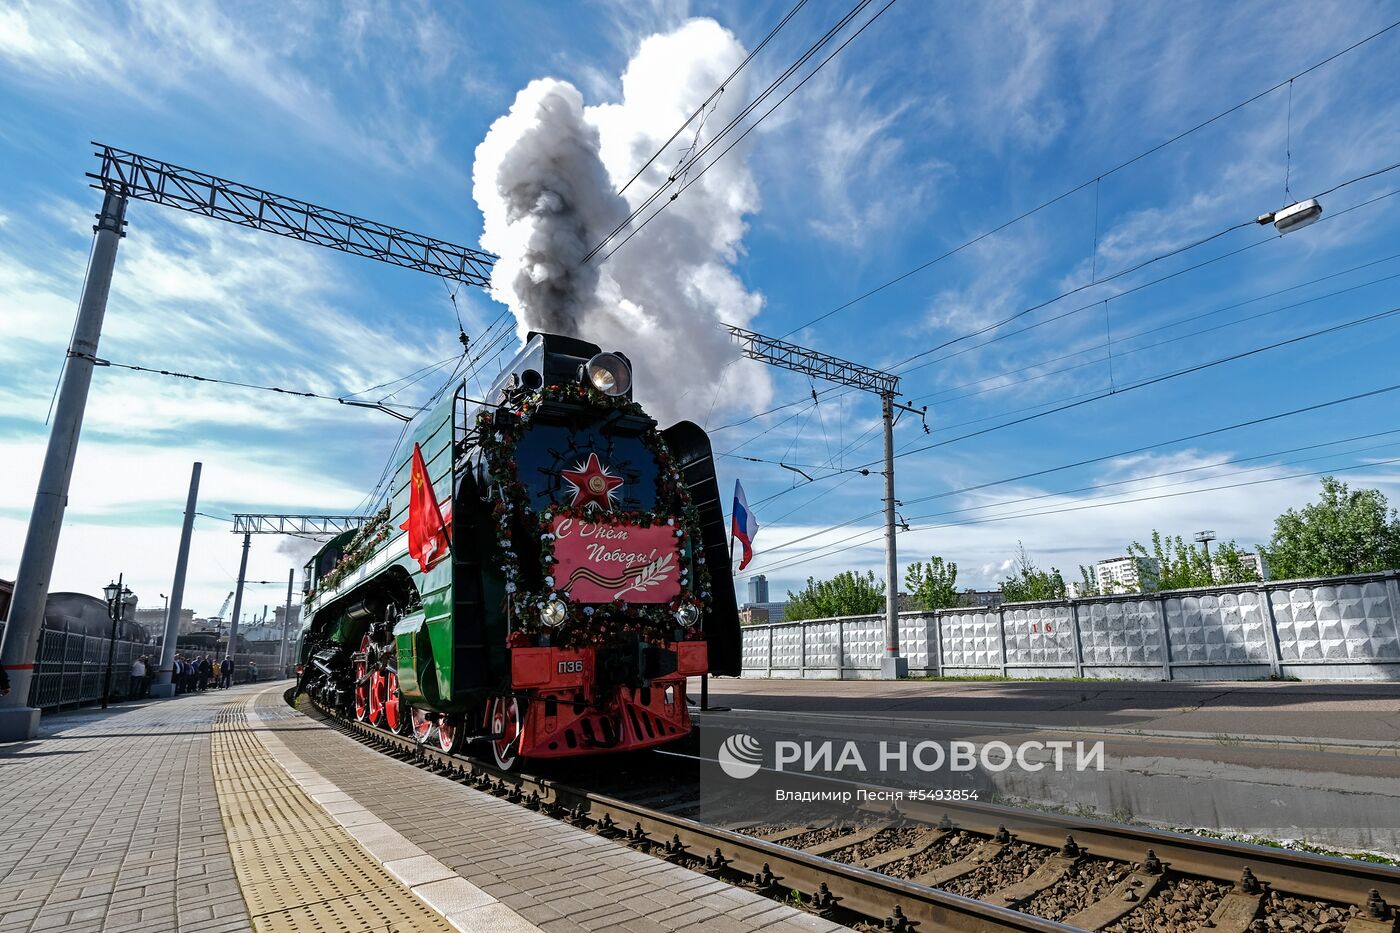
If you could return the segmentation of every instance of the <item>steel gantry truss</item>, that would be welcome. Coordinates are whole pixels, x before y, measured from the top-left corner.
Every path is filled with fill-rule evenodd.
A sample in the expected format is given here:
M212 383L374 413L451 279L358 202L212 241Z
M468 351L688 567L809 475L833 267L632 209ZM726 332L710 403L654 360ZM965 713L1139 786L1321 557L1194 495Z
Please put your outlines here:
M885 495L884 503L886 550L886 609L884 631L886 644L881 663L881 677L892 678L907 676L907 660L900 655L897 607L898 593L896 528L898 503L895 497L893 430L896 408L923 416L927 411L896 403L894 399L898 392L899 376L838 358L818 351L731 325L725 325L743 356L790 370L877 394L881 397L884 434Z
M494 255L287 197L94 142L101 162L98 174L89 174L97 187L128 199L144 200L427 273L479 287L488 286Z
M724 325L744 356L819 378L878 393L898 394L899 376L851 362L775 338L732 325Z
M29 739L38 733L39 711L26 703L78 443L109 294L118 244L126 234L126 212L129 201L146 201L479 287L488 287L494 255L419 234L94 142L101 166L89 176L104 195L78 311L55 404L45 458L15 580L13 599L0 647L0 665L12 673L10 696L0 700L0 740ZM344 516L242 516L248 523L235 526L244 534L243 568L238 576L244 579L250 536L254 533L332 533L352 526L322 523L347 520ZM386 408L341 398L343 404Z
M247 572L248 558L252 534L309 535L334 535L360 528L366 520L361 516L339 515L250 513L234 513L232 533L243 534L242 552L239 572L233 597L234 602L229 631L229 650L231 654L235 649ZM295 572L294 568L288 582L287 605L279 654L285 659L287 631Z
M233 533L254 534L314 535L337 534L360 527L365 521L364 516L343 515L237 513L233 517Z

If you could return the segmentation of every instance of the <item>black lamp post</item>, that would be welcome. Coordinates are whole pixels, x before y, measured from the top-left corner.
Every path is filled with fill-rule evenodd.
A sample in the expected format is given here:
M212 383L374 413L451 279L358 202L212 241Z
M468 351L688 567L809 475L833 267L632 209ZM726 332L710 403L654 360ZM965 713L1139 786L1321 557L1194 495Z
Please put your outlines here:
M132 592L123 585L124 573L117 581L104 587L104 591L112 624L102 700L102 708L107 709L109 705L115 650L119 624L124 618L127 602Z

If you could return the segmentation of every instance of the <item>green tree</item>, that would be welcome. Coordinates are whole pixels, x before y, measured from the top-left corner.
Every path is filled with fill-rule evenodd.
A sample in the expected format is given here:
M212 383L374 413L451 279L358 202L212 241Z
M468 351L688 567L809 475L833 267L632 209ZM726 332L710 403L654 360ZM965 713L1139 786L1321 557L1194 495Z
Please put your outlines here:
M1128 556L1137 560L1141 590L1147 592L1210 586L1215 584L1253 582L1259 580L1254 565L1245 563L1242 558L1244 552L1233 540L1219 545L1214 555L1207 556L1205 545L1188 544L1181 536L1165 536L1155 529L1151 537L1152 547L1150 551L1138 541L1128 546Z
M1000 583L1000 589L1006 602L1021 602L1064 599L1066 595L1066 584L1059 570L1053 567L1047 571L1039 569L1026 552L1023 545L1018 542L1017 552L1013 559L1012 575Z
M1237 546L1233 540L1217 548L1213 558L1215 582L1223 584L1258 582L1260 578L1256 565L1252 562L1245 562L1242 557L1246 552Z
M1091 568L1085 565L1080 565L1079 568L1081 578L1078 590L1078 596L1083 597L1102 595L1095 577L1094 572Z
M798 593L788 592L788 600L784 618L791 621L841 616L868 615L882 612L885 607L885 584L876 580L872 571L862 575L854 571L838 573L833 579L819 581L809 577L806 588Z
M905 589L916 608L928 611L952 607L958 604L956 585L958 567L955 562L945 562L941 557L931 556L927 564L920 561L912 562L907 569L905 579Z
M1275 530L1269 545L1261 549L1273 577L1281 579L1363 573L1400 567L1400 518L1382 493L1375 489L1352 490L1345 484L1328 475L1322 478L1320 500L1305 506L1299 511L1289 510L1275 520Z

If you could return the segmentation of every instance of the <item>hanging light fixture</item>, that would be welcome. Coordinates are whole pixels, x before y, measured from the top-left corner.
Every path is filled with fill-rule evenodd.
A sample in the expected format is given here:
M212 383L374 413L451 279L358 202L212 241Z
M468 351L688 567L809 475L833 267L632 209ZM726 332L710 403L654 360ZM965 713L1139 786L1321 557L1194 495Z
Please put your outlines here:
M1292 204L1275 212L1260 215L1255 221L1261 225L1272 223L1281 235L1315 223L1322 215L1323 209L1319 201L1314 198Z

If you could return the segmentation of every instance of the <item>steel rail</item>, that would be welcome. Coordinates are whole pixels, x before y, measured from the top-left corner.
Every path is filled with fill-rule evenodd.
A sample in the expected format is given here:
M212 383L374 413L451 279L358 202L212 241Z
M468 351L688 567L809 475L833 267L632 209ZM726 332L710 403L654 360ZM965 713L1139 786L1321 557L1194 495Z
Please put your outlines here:
M798 891L804 902L816 908L848 911L895 929L974 931L1020 931L1024 933L1070 933L1078 928L879 873L539 777L500 770L477 759L449 753L365 723L342 718L312 702L319 713L340 729L426 760L433 769L536 810L553 810L577 825L591 825L604 836L712 874L737 876L777 891Z
M780 888L800 891L808 903L826 885L838 906L878 921L889 918L897 905L907 920L930 923L918 929L992 930L1074 930L1079 929L744 835L540 777L502 770L471 756L456 755L316 707L334 725L388 746L395 746L481 788L535 808L565 810L573 821L596 824L605 832L668 856L702 863L722 854L724 867L756 879L771 873ZM1014 827L1015 840L1056 850L1070 835L1087 854L1129 863L1142 863L1149 849L1173 872L1234 884L1247 867L1264 886L1289 895L1337 903L1364 905L1372 889L1390 904L1400 903L1400 868L1375 863L1018 808L1001 804L950 801L902 803L892 811L871 803L859 807L873 816L902 818L931 826L944 826L992 837L1004 826ZM829 789L836 783L853 790L861 784L793 774L793 783Z

